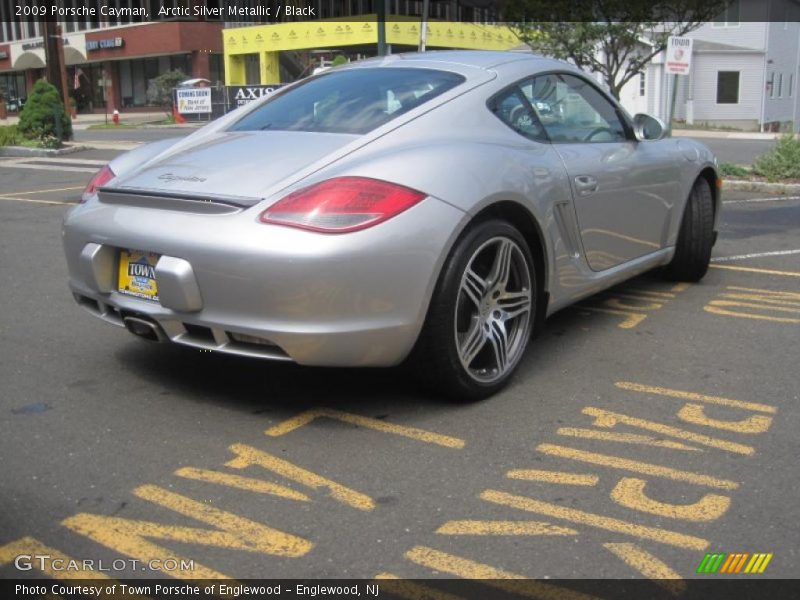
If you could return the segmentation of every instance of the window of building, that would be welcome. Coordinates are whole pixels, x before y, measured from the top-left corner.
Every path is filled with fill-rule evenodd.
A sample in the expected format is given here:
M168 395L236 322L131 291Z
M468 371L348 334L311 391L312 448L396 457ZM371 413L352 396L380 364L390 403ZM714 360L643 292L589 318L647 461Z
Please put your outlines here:
M771 71L767 84L767 90L771 99L775 97L775 73Z
M712 24L712 27L738 27L740 23L740 0L732 0L722 12L717 17Z
M639 81L639 96L643 98L646 94L646 76L643 70L640 74Z
M789 73L788 88L788 97L791 98L793 97L793 82L794 84L793 78L793 74Z
M782 98L783 97L782 93L783 75L781 72L778 76L778 80L777 93L778 98Z
M719 71L717 74L717 104L739 104L739 94L740 72L736 71Z

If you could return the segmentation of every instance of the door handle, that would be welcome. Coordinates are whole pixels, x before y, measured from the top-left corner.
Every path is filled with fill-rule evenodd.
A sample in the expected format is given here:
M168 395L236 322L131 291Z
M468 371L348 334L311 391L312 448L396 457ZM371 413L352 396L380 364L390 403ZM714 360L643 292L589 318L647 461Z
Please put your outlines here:
M584 196L597 192L598 184L597 179L594 177L586 175L581 175L574 178L575 187L579 196Z

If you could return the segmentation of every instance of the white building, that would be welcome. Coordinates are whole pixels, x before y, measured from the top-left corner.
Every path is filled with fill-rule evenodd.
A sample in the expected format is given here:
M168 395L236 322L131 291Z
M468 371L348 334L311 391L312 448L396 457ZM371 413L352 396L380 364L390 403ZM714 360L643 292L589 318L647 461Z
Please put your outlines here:
M675 118L688 124L756 131L800 131L800 102L797 88L800 75L800 0L733 0L723 15L716 21L705 25L686 36L694 39L692 67L689 76L679 76ZM621 101L630 113L645 112L667 119L672 96L673 77L664 75L663 54L655 58L645 72L628 83L622 90Z

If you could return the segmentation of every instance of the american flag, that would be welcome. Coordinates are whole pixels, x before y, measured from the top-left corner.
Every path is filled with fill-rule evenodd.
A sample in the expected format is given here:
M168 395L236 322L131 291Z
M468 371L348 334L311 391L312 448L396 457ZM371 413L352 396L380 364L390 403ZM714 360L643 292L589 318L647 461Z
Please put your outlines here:
M77 90L80 86L80 76L84 75L83 71L79 68L77 67L75 68L74 77L73 88Z

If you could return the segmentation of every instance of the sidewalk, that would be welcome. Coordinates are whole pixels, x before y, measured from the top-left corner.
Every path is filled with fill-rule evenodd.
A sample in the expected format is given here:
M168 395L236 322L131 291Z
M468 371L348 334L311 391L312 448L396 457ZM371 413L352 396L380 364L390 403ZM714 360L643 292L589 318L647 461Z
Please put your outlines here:
M121 124L140 124L161 121L166 118L166 114L162 110L157 112L132 112L130 113L120 112L120 120ZM72 122L74 130L84 130L93 125L112 122L112 114L79 114L74 118ZM0 126L10 125L14 125L18 123L19 119L19 115L9 115L7 119L0 120Z
M672 137L710 138L736 140L754 140L765 141L776 140L782 137L786 133L769 133L751 132L729 131L719 131L696 129L672 129Z

